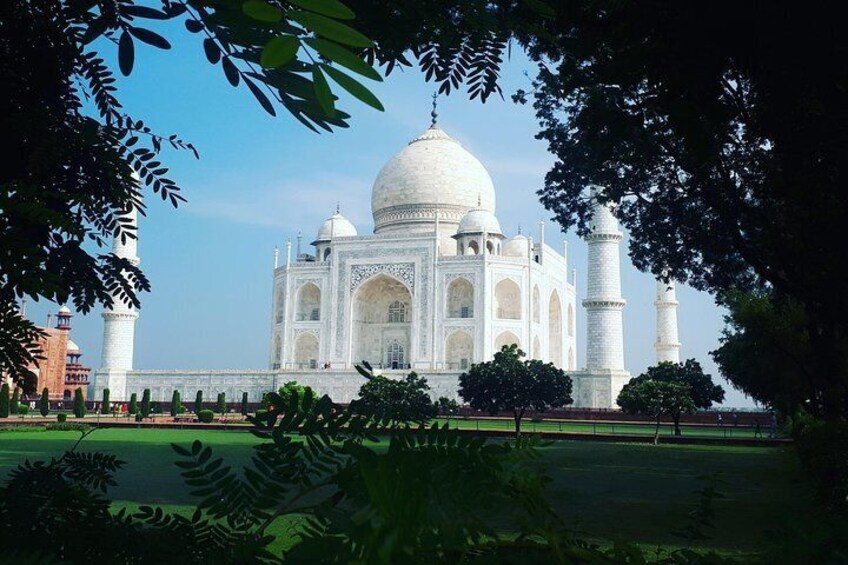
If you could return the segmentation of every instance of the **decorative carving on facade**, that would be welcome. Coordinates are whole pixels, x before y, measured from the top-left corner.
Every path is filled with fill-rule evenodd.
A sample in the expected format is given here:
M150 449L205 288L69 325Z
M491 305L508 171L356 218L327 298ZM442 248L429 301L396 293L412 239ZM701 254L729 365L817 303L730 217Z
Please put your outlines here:
M466 279L470 284L475 285L476 281L475 273L445 273L444 278L445 288L450 283L456 279L461 278Z
M294 340L302 334L313 334L316 338L320 338L320 328L293 328L292 332Z
M415 264L411 263L398 263L378 264L356 265L352 266L350 278L350 290L354 291L361 283L375 275L383 273L389 274L405 283L414 295L415 275Z

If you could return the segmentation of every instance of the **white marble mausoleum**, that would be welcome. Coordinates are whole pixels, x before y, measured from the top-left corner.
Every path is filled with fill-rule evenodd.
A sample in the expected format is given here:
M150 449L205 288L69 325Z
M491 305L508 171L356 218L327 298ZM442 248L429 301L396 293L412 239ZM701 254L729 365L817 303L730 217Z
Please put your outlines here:
M609 408L630 376L624 365L619 246L622 236L610 207L597 204L591 233L587 238L589 254L585 300L578 301L575 276L569 266L565 241L556 248L546 242L543 223L535 236L505 233L496 215L496 190L484 165L434 123L393 157L377 175L372 192L373 233L360 234L338 209L318 227L309 253L288 242L282 258L275 251L268 370L251 371L134 371L132 361L134 325L139 313L120 304L105 313L103 359L90 394L97 399L106 385L116 400L150 387L154 400L169 400L174 388L190 399L200 389L209 399L223 391L234 401L247 391L252 402L287 380L298 380L342 403L354 399L363 380L353 367L364 359L383 374L400 376L413 369L427 378L435 396L456 397L458 376L472 364L487 361L504 345L518 344L528 357L550 362L567 371L574 380L575 406ZM676 302L669 286L656 302L662 318L657 352L677 351ZM115 242L114 252L137 262L135 241ZM575 366L579 334L586 348L586 367ZM576 309L585 307L587 327L582 333L576 326Z

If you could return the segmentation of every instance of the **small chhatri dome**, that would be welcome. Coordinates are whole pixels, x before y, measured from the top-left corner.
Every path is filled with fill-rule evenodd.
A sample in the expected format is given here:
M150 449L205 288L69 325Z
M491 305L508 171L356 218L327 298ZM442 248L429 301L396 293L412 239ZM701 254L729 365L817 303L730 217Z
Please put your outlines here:
M461 220L458 228L457 235L482 233L484 232L494 235L502 235L501 227L497 218L489 211L481 209L476 209L468 212Z
M450 225L457 226L464 215L476 207L494 214L496 201L493 183L487 171L479 161L439 127L432 125L397 154L385 165L376 178L372 192L372 210L376 233L404 232L409 233L429 233L433 231L436 217L445 228Z
M323 223L319 230L313 245L319 242L330 241L332 238L354 236L358 235L356 229L351 222L340 213L337 208L335 213Z
M70 340L68 340L66 349L67 353L71 354L80 352L80 349L78 345L74 342Z
M65 305L63 305L58 309L58 314L64 315L68 315L71 314L71 310Z
M518 234L507 241L504 245L501 253L503 256L522 257L528 257L528 241L527 237L521 234Z

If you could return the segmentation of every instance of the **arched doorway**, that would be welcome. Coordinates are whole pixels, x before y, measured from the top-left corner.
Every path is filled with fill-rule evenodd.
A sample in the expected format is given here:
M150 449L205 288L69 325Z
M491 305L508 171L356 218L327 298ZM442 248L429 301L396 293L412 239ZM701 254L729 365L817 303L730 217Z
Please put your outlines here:
M562 368L562 343L563 339L562 328L562 310L560 298L556 290L554 290L551 295L549 305L549 314L548 318L549 324L549 330L548 334L549 342L549 351L550 361L557 367Z
M495 291L495 317L499 319L521 319L521 296L520 289L517 283L510 279L505 279L496 284Z
M320 320L320 290L315 284L307 283L300 287L297 294L296 321L315 321Z
M520 348L521 346L520 339L513 332L509 331L504 331L498 335L495 341L494 348L495 352L499 352L503 347L515 344Z
M472 318L474 315L473 302L474 304L474 290L470 282L463 278L458 278L450 283L447 292L447 318Z
M319 343L317 337L310 333L303 333L295 340L295 367L298 369L313 369L317 368L319 349Z
M445 356L446 368L450 370L464 370L468 369L473 361L473 339L471 335L464 331L455 331L447 337L445 345Z
M385 274L379 274L361 284L354 295L351 320L352 344L352 362L356 364L364 360L376 368L393 368L406 369L412 361L411 357L412 295L402 282Z
M532 359L542 360L542 354L541 343L539 337L535 335L533 342L532 355Z

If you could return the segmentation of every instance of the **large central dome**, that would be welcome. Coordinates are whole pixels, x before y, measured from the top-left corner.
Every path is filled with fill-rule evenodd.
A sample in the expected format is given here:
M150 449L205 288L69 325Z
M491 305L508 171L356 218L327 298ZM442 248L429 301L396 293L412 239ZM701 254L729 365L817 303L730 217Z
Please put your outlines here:
M440 231L455 233L461 219L470 209L480 209L495 213L495 193L492 181L487 171L478 160L441 129L434 125L413 141L386 164L377 176L372 193L372 210L376 233L404 232L409 233L425 233L434 231L435 213L439 211Z

